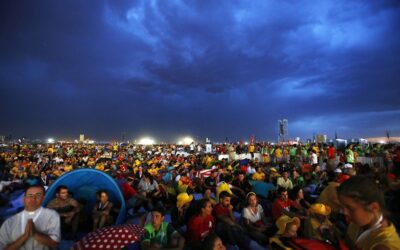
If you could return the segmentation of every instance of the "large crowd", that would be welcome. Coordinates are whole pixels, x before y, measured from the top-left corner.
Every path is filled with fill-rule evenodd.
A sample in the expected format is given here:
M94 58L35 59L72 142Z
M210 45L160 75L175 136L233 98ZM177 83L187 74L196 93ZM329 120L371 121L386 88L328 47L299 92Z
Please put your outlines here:
M177 145L154 145L148 146L125 144L88 145L82 144L14 144L0 149L0 206L9 206L11 194L19 190L24 190L23 202L24 210L2 221L0 232L0 249L52 249L62 240L79 240L81 230L92 231L114 224L120 206L117 201L111 200L108 190L100 187L96 195L96 202L87 215L82 208L85 204L76 199L67 185L56 186L56 196L43 208L45 192L59 177L75 170L89 168L99 170L112 177L120 189L126 203L126 222L133 218L139 218L137 222L145 231L140 241L142 249L250 249L256 245L271 249L400 249L400 239L396 231L400 220L399 192L400 188L400 145L351 144L344 148L337 148L332 144L315 144L275 145L253 142L249 144L239 143L214 145L210 153L203 144Z

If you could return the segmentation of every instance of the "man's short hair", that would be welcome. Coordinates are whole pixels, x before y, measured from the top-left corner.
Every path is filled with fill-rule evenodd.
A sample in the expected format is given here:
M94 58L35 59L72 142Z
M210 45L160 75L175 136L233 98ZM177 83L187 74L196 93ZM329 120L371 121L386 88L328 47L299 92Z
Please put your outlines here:
M68 187L64 185L61 185L56 188L56 192L57 194L61 192L62 189L67 189L68 191Z
M287 192L287 189L283 187L279 187L277 191L278 194L280 195L285 192Z
M160 206L158 206L154 207L151 211L152 212L157 212L161 214L163 216L165 216L165 212L166 213L164 208Z
M219 196L220 199L224 199L226 197L231 197L231 194L229 192L225 191L224 191L220 193Z
M25 196L27 192L28 190L28 189L36 187L41 188L43 192L44 195L45 193L45 189L43 185L38 184L35 184L31 185L26 185L24 189L24 194Z

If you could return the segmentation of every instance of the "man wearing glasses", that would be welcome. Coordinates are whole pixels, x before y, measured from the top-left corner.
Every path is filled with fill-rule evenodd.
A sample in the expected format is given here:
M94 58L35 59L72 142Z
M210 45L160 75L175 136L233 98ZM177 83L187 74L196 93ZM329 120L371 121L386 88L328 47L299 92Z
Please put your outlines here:
M43 208L42 205L45 191L42 185L31 185L26 188L23 200L25 209L21 212L7 219L0 228L0 249L33 249L42 250L56 248L60 239L60 218L57 212L51 209Z

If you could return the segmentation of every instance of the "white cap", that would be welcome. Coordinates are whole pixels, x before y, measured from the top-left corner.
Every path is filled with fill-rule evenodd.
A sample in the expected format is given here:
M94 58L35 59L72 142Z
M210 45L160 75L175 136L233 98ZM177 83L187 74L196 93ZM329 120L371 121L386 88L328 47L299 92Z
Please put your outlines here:
M334 171L334 173L342 173L342 170L340 168L336 168Z
M353 165L348 163L344 165L344 168L353 168Z

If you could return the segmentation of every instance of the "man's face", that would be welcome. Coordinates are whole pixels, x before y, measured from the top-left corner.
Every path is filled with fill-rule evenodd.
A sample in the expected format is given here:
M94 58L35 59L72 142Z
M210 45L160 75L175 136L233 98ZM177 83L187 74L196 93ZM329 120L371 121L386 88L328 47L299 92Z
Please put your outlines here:
M66 200L68 197L68 189L62 188L64 189L60 189L59 193L57 194L58 198L60 198L62 200Z
M284 202L285 201L288 199L288 195L287 191L283 192L281 194L281 198Z
M244 175L243 174L239 174L238 177L238 179L239 181L243 181L244 179Z
M289 175L288 172L283 172L282 176L283 176L284 179L288 179Z
M231 201L231 197L223 197L225 198L221 199L221 202L222 206L227 207L231 204L230 201Z
M39 208L41 207L42 202L44 198L44 193L42 188L38 187L30 187L26 192L23 200L25 208L25 210L30 211L34 211Z
M163 221L164 220L164 216L159 212L155 211L152 212L151 222L154 228L155 227L159 227Z

